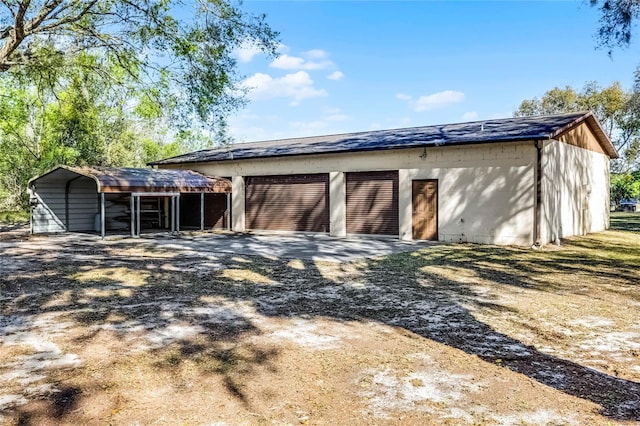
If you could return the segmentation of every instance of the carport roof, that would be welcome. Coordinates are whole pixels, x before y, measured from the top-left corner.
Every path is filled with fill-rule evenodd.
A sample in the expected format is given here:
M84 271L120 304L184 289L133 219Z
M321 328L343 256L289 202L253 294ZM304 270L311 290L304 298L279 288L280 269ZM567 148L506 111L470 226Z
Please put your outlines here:
M95 180L97 187L97 192L113 193L132 192L151 193L174 192L196 192L231 193L231 181L218 177L209 177L193 171L172 169L126 168L104 167L78 167L60 166L42 175L29 180L29 187L41 181L67 181L82 176Z
M222 161L297 155L337 153L438 146L443 146L499 142L554 139L583 123L587 123L605 152L612 158L618 158L616 150L591 111L557 115L526 117L517 117L451 124L322 136L247 143L236 144L226 147L198 151L149 163L151 165L162 165Z

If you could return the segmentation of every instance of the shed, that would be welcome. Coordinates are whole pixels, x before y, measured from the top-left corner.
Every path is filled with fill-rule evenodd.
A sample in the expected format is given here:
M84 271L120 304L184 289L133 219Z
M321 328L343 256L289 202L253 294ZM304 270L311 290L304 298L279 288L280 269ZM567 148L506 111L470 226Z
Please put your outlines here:
M189 170L164 170L140 168L84 167L60 166L29 181L28 188L31 201L31 233L80 232L98 232L104 237L108 231L124 232L129 231L132 236L140 235L141 231L152 229L177 231L182 226L203 229L207 226L228 226L231 184L227 179L209 176ZM189 212L182 217L181 211ZM211 217L215 214L223 217Z
M321 232L340 237L351 234L384 235L406 240L422 239L443 241L525 245L542 244L570 236L605 230L609 225L609 160L618 156L616 150L593 114L588 111L556 115L494 119L479 121L236 144L218 148L198 151L151 163L161 169L182 169L231 177L233 186L232 205L232 228L239 233L248 230Z

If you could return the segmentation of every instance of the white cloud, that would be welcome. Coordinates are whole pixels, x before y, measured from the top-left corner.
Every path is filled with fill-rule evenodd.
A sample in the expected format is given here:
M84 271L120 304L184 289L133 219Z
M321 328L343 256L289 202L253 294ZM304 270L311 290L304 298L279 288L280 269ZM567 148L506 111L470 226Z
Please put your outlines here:
M323 50L319 49L313 49L303 53L308 59L323 59L328 57L329 56L327 52Z
M316 88L313 81L308 73L304 71L299 71L279 78L274 78L267 74L261 73L257 73L243 81L243 86L249 90L249 98L253 100L277 98L278 97L292 98L290 105L295 106L305 99L327 96L326 90Z
M331 80L336 80L334 81L341 80L344 76L344 74L340 71L334 71L334 72L330 74L327 78Z
M316 120L314 121L298 121L290 122L289 125L292 130L296 136L308 136L317 135L321 133L326 133L322 130L326 130L328 126L327 122L323 120Z
M251 62L254 57L262 51L254 44L248 43L243 43L239 48L235 50L235 54L241 62L246 63Z
M339 122L351 120L351 117L343 112L340 108L334 108L325 108L323 111L322 120L330 122Z
M325 108L322 115L317 120L307 121L293 121L288 123L292 133L295 136L309 136L325 134L331 134L342 133L346 130L336 123L344 123L349 121L353 118L342 112L341 108Z
M457 91L448 90L425 96L420 96L413 105L413 109L418 112L424 111L428 111L444 107L461 102L465 99L464 93Z
M463 120L468 121L473 121L478 120L479 116L477 112L475 111L468 111L470 112L465 112L462 117Z
M252 140L263 140L267 139L268 132L264 128L256 126L246 127L248 126L235 126L231 125L228 129L229 133L232 137L234 139L234 143L241 143L246 142L248 136Z
M448 90L424 96L420 96L415 102L411 96L403 93L397 93L395 98L408 102L410 107L417 112L428 111L445 107L457 103L462 102L465 98L464 93L457 91Z
M345 121L350 120L351 117L345 114L332 114L334 115L329 115L324 118L328 121Z
M301 56L293 56L285 53L272 61L270 67L278 69L289 70L314 70L327 69L336 65L328 59L329 54L325 51L320 49L315 49L302 53Z
M286 45L283 43L279 43L276 48L277 53L288 53L290 50L290 48Z

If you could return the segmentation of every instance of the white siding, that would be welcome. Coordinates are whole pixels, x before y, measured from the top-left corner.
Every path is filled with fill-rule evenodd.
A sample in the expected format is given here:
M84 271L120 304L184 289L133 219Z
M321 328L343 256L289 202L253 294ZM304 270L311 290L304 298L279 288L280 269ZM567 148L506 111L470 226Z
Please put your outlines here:
M609 160L606 155L558 141L547 141L543 150L543 185L541 229L542 243L552 242L559 238L601 231L609 228Z
M400 239L411 239L411 179L439 179L439 239L446 241L464 241L485 243L529 245L533 243L534 200L535 194L535 149L532 142L519 143L497 143L452 147L437 147L381 151L357 153L315 155L189 164L171 166L219 176L233 176L233 226L236 231L243 231L244 216L243 176L390 170L399 170L400 175ZM331 204L332 229L339 235L341 215L339 209L344 207L334 200ZM332 194L339 195L342 189L336 180Z
M60 179L46 178L36 181L31 191L31 196L37 201L32 211L33 233L51 233L71 231L94 231L94 218L98 210L97 186L91 178L81 177L69 183L68 210L69 217L66 216L67 208L67 202L65 194L68 179Z
M38 183L31 195L35 200L35 205L32 210L32 224L34 233L43 233L66 232L65 219L65 186L59 182L53 182L46 182Z
M95 217L99 212L99 204L96 183L92 179L85 177L81 177L71 182L69 186L69 222L68 220L69 231L95 231L94 223ZM64 188L65 184L60 185Z

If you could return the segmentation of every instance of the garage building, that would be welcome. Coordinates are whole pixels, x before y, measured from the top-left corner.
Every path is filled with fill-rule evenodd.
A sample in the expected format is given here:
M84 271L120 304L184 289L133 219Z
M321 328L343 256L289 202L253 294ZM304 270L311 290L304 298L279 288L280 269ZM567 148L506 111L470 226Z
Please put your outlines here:
M178 156L151 163L161 169L193 170L207 175L226 176L232 179L232 228L239 232L255 230L329 233L335 237L353 234L391 236L405 240L417 239L519 245L543 244L560 238L604 230L609 227L609 159L618 157L614 147L591 112L547 116L507 118L463 123L238 144Z

